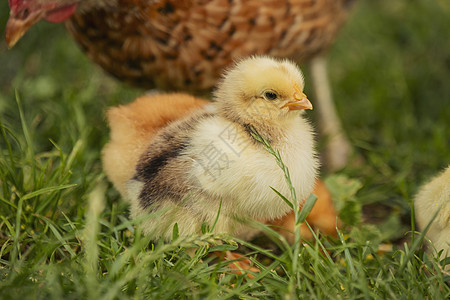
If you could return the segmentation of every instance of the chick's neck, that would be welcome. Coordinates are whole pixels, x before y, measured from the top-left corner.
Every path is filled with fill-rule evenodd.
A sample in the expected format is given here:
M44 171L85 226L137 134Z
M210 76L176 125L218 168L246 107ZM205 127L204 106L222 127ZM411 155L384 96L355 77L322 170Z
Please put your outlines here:
M298 123L299 113L293 112L289 113L289 116L282 118L274 118L272 119L268 118L252 117L249 113L248 115L232 113L235 111L231 109L229 110L223 108L219 110L219 115L225 119L233 123L240 125L249 136L254 140L252 133L253 129L257 131L260 136L270 143L273 144L285 139L287 130L288 131L297 121Z

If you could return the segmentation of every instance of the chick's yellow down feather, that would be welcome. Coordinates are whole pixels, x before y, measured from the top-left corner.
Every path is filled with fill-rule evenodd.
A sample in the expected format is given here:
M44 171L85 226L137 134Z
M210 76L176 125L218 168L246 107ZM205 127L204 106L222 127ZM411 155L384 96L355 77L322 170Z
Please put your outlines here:
M415 198L415 214L420 230L424 230L429 223L432 222L430 227L426 235L431 241L434 247L437 251L443 250L444 257L450 255L450 166L444 171L435 177L430 181L422 186ZM433 219L436 213L436 216L434 220Z
M145 221L143 227L146 233L170 239L172 226L178 222L180 234L185 235L199 232L203 222L213 224L222 200L222 209L214 231L228 233L243 237L252 232L239 221L248 217L263 220L273 220L285 216L291 209L270 189L270 185L286 195L290 194L282 172L271 155L251 136L250 127L254 128L276 148L280 150L283 159L289 169L299 199L305 199L313 189L318 164L314 152L312 128L302 115L304 109L312 107L303 92L304 81L301 73L293 63L264 57L255 57L240 62L227 72L218 87L215 95L216 101L210 109L198 108L205 105L204 100L192 101L184 107L185 114L178 105L186 95L172 94L155 96L140 102L144 106L153 106L162 97L170 98L172 102L163 101L164 106L152 111L165 115L164 110L171 106L179 110L178 118L169 118L171 122L150 122L148 127L142 125L146 122L133 121L132 110L125 106L112 109L108 114L111 130L111 141L102 152L106 173L125 198L129 199L133 218L153 212L159 213L158 218ZM143 108L141 120L151 120L150 114L145 114ZM123 173L115 161L122 160ZM129 104L135 109L140 106ZM119 126L113 122L123 122ZM192 110L185 108L194 105ZM135 157L126 158L129 154Z

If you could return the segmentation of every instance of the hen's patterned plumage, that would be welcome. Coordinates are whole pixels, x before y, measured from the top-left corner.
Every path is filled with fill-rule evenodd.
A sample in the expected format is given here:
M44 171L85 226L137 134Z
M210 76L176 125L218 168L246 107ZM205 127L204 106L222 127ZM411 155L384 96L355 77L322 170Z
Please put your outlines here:
M289 57L297 60L304 61L328 48L347 16L351 0L173 0L117 0L115 5L97 8L81 9L68 21L67 26L69 30L91 59L117 78L142 87L198 92L209 89L216 83L221 71L235 59L255 54L265 54L277 57Z

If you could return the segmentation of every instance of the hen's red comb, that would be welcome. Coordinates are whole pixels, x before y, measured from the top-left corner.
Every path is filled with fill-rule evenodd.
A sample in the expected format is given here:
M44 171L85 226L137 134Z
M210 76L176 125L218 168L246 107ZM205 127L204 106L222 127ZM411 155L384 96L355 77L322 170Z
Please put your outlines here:
M18 7L23 6L23 4L24 0L8 0L10 9L13 10L17 10Z

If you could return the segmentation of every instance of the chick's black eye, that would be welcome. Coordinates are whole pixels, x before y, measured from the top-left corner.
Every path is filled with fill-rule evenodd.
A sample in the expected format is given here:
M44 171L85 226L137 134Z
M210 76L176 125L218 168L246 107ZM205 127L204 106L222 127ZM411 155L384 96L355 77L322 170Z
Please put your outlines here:
M273 92L267 91L269 92L265 92L264 95L266 99L271 100L275 100L277 98L277 94Z

